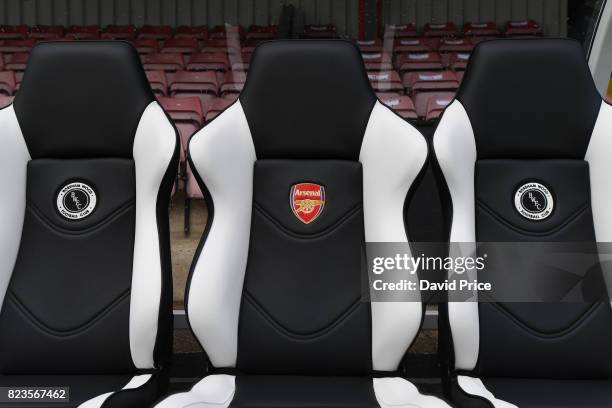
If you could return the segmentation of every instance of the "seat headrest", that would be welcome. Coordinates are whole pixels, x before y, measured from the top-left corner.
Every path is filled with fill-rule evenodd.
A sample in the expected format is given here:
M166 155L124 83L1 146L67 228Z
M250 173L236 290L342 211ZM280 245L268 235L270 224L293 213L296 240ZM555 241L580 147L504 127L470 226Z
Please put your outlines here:
M137 53L131 45L125 42L80 41L76 42L55 42L41 43L33 48L21 86L14 102L15 111L32 158L132 157L133 141L140 118L147 105L155 100L143 70Z
M563 39L507 39L481 42L473 51L463 82L456 97L465 107L474 131L479 158L583 158L602 102L601 98L595 86L581 46L577 41Z
M352 42L340 40L282 40L264 43L258 46L253 54L248 77L241 95L240 100L249 124L258 158L288 158L357 159L368 120L376 99L369 82L359 50Z

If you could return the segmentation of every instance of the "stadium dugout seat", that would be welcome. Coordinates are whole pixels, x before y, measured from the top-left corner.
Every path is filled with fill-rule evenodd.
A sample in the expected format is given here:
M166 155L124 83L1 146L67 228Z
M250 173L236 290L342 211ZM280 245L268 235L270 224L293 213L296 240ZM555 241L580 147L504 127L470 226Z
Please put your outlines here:
M583 255L588 251L599 256L599 245L612 242L612 197L611 193L612 107L603 101L594 84L581 44L568 39L512 40L485 41L476 47L463 83L454 102L445 111L433 138L435 157L445 181L446 201L452 201L452 217L447 233L450 241L458 243L499 242L536 245L555 242L579 243ZM451 353L451 377L447 391L457 407L584 408L610 407L612 397L612 311L608 296L604 300L549 303L491 301L481 302L449 302L447 310L441 310L441 327L447 328L445 339ZM531 274L538 282L526 281L527 285L563 285L564 275L536 269ZM601 280L609 258L606 254L601 262L589 265L600 289L606 286ZM507 251L495 251L499 263L509 262L525 253L509 247ZM527 191L540 205L530 206L520 199ZM575 262L564 263L559 271L573 274ZM534 263L545 269L552 265L535 258ZM564 85L562 91L557 87L561 80Z
M426 23L424 27L423 35L426 37L455 37L460 33L456 26L454 22L447 22L445 23Z
M487 22L468 22L464 24L463 32L465 36L470 37L499 37L501 34L498 28L496 23L493 21L489 21Z
M394 92L399 93L403 92L404 88L400 77L398 73L394 71L381 71L377 72L368 72L368 78L371 85L375 92Z
M304 31L301 35L301 38L310 39L328 39L337 38L338 35L336 26L333 24L306 24L304 27Z
M208 27L204 25L196 26L187 26L183 25L178 27L177 28L174 34L174 38L179 39L195 39L201 41L208 39Z
M191 327L210 360L211 370L189 392L174 394L160 402L157 408L204 407L349 407L353 408L394 407L449 407L443 400L421 394L412 383L396 376L399 364L420 327L423 311L421 302L362 302L363 280L367 281L364 242L407 242L403 213L406 196L427 160L427 143L417 130L378 101L367 81L359 50L349 41L312 41L281 41L262 43L255 52L249 76L240 98L190 139L189 153L196 178L208 197L211 221L196 254L188 285L186 309Z
M13 54L9 54L4 56L4 69L8 70L17 71L25 71L29 59L30 53L15 53Z
M13 101L14 97L12 96L8 96L1 94L0 95L0 109L4 108L11 104Z
M185 66L183 55L179 53L151 53L142 55L142 63L145 70L159 70L167 72L173 72L183 70Z
M112 407L149 407L167 388L167 365L171 356L172 332L172 289L168 213L168 204L178 158L179 141L175 130L151 92L135 50L125 42L46 42L35 47L20 91L12 104L0 111L0 170L11 176L0 196L0 206L4 213L0 220L0 387L69 387L69 402L24 404L39 407Z
M415 94L421 92L444 91L455 91L459 86L459 82L454 72L446 70L447 71L422 71L408 72L403 75L402 85L405 90L406 94Z
M146 71L146 76L150 86L155 95L166 96L168 93L168 84L166 74L164 71Z
M121 40L132 40L135 38L136 28L134 25L109 25L102 31L101 36L102 39Z
M16 82L15 75L13 71L0 71L0 94L7 96L12 96L15 92L16 86Z
M407 53L398 55L396 61L396 66L399 72L403 73L407 71L417 71L440 70L444 69L441 56L438 52L429 52L427 53Z
M27 39L29 30L28 31L28 26L24 25L16 25L18 26L10 25L0 25L0 40L5 40L9 39L16 40L20 40Z
M402 117L406 119L416 120L418 118L413 101L410 97L404 95L392 94L377 94L381 102Z
M397 39L406 38L418 37L418 32L415 25L412 22L407 24L386 24L383 31L382 36L384 38L399 38Z
M220 96L224 96L230 94L237 94L241 92L243 88L246 81L247 76L245 72L239 71L228 71L220 87L219 94Z
M24 40L4 40L0 41L0 53L4 54L19 53L28 53L36 43L35 40L29 39Z
M536 21L532 20L524 20L520 21L511 21L507 22L504 34L509 37L524 36L538 36L538 37L543 35L543 29Z
M470 38L444 38L440 40L437 50L440 54L444 53L459 52L467 53L471 52L474 46Z
M165 25L158 26L152 25L143 25L138 31L137 38L142 39L152 39L162 41L172 38L173 34L173 30L172 27Z
M446 67L454 71L462 71L466 69L468 62L470 58L470 53L460 52L445 54L443 58L443 62Z
M182 145L181 152L181 168L180 173L184 181L185 191L184 222L184 230L185 234L189 234L190 230L191 199L203 199L203 194L194 177L190 166L185 159L185 154L189 138L198 130L202 127L206 112L204 110L199 98L189 97L176 98L160 97L159 101L163 108L168 113L175 125L179 133Z
M63 26L57 25L37 25L30 28L29 37L36 40L55 40L63 37L65 30Z
M378 53L362 53L362 58L367 71L386 71L394 69L391 54L384 52L380 52Z
M66 39L83 40L95 40L100 38L100 33L101 29L99 25L73 25L68 28L65 34Z
M136 39L131 41L135 48L137 49L138 53L142 55L147 54L158 53L160 49L160 41L153 39Z
M428 110L439 110L435 108L441 107L444 108L455 98L455 92L420 92L412 96L416 111L419 117L426 119L428 115Z
M393 50L394 54L398 55L406 53L426 53L434 51L434 48L431 39L419 38L401 38L396 40Z

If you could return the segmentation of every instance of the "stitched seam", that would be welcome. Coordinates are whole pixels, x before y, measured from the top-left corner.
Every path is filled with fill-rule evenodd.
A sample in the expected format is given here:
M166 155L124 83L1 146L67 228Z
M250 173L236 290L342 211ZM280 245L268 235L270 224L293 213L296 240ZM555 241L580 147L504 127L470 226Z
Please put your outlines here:
M65 330L60 330L52 328L43 322L23 304L13 291L9 289L7 292L8 296L7 299L13 303L22 315L24 317L33 324L46 333L56 337L68 337L75 336L83 332L92 327L104 317L117 307L128 298L131 291L130 289L125 290L125 291L103 308L95 315L76 328Z
M363 206L360 204L356 205L333 224L320 232L313 234L303 234L292 231L283 225L275 218L259 205L254 202L253 208L272 224L277 227L278 230L291 237L299 239L316 239L330 234L341 227L342 225L346 223L360 211Z
M75 231L64 228L57 225L52 221L34 205L30 203L27 203L26 207L31 210L34 215L47 226L60 234L77 236L80 235L84 235L99 230L121 216L128 212L131 208L135 206L135 200L131 200L115 210L104 219L94 225L82 230Z
M501 224L514 231L525 235L542 237L558 232L569 225L590 208L590 204L585 204L577 210L559 225L546 231L538 232L529 231L512 224L480 200L477 200L477 206L483 210Z
M271 316L257 301L248 291L245 291L244 298L247 301L253 306L255 311L259 314L277 330L281 334L295 340L313 340L326 334L332 331L357 310L361 304L361 298L359 298L355 301L333 321L327 326L312 333L304 334L300 334L292 332Z

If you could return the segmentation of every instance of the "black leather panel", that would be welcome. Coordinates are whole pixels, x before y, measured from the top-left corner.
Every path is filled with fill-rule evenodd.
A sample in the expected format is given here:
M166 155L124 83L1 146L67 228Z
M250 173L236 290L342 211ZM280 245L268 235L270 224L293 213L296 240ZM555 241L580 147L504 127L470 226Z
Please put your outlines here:
M339 40L282 40L260 44L254 52L247 81L239 98L249 123L258 159L290 158L323 159L358 159L365 130L376 98L370 86L359 50L351 42Z
M321 161L261 160L255 163L255 188L250 249L240 318L238 368L245 372L330 375L365 374L371 370L371 320L369 303L362 302L362 291L367 289L364 247L363 213L361 201L361 166L358 162L340 161ZM312 182L325 186L326 205L320 216L310 224L301 224L292 212L289 197L292 185L302 182Z
M71 158L116 157L131 158L135 132L142 114L148 104L155 100L142 69L140 60L134 48L128 42L79 41L75 42L48 42L37 45L32 51L24 77L14 103L15 112L32 158Z
M292 376L237 376L236 381L236 391L234 399L230 405L231 408L258 408L262 407L271 408L378 408L371 378L361 377L314 377Z
M468 69L456 97L466 109L475 134L478 159L520 158L527 159L557 158L582 159L585 155L589 140L602 102L601 97L595 87L586 62L582 46L576 41L565 39L507 39L483 42L476 47L471 56ZM559 96L559 84L563 84L562 96Z
M564 408L607 408L612 406L612 381L608 380L541 380L514 378L491 378L482 380L485 385L497 398L511 403L522 408L541 408L545 407Z
M510 376L568 378L594 378L612 375L612 344L608 341L612 336L612 311L608 303L595 304L581 303L479 303L480 333L480 347L477 373L482 376ZM484 242L584 242L596 244L591 213L588 164L581 160L479 160L476 165L476 225L477 241ZM536 181L549 188L554 200L553 213L546 220L536 221L523 218L515 208L514 197L516 190L528 181ZM601 271L598 267L593 273L601 278ZM518 256L512 251L507 252L509 257Z
M109 392L119 390L129 382L132 376L130 375L88 375L84 376L76 375L22 375L6 376L0 375L0 387L52 387L57 386L70 388L70 403L28 403L20 402L14 405L2 403L2 408L70 408L77 407L82 403L96 396Z
M126 159L94 159L90 160L32 160L28 166L27 204L20 249L0 317L0 370L4 373L50 373L59 374L125 372L133 369L129 344L129 309L135 227L135 209L134 162ZM90 216L81 221L63 221L54 209L57 192L67 179L86 179L96 190L99 205Z

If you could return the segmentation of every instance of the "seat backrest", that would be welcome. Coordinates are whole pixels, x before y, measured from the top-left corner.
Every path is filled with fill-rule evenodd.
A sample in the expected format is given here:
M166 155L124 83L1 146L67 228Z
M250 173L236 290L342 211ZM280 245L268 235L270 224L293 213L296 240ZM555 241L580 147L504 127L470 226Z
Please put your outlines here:
M167 207L178 158L176 132L153 96L135 50L129 44L121 42L50 42L35 46L18 95L12 105L0 110L0 170L8 175L0 201L3 214L0 221L0 372L7 374L61 374L118 373L157 367L169 358L171 333L171 280Z
M349 41L303 41L274 41L260 45L253 55L251 70L240 98L190 139L189 152L195 174L209 202L210 220L191 270L186 305L190 325L215 367L233 368L249 373L363 375L374 370L395 371L419 328L422 315L421 302L368 303L367 298L367 274L365 262L365 242L408 242L402 213L407 195L426 159L427 147L423 137L409 124L377 101L368 81L358 49Z
M612 108L602 100L595 87L581 47L577 42L563 39L529 40L512 40L485 41L476 47L456 98L444 113L434 137L433 146L450 195L451 222L449 236L450 242L581 242L597 251L595 242L609 242L612 238L612 198L609 180L611 165L608 154L611 148ZM612 313L609 302L584 302L571 303L450 303L448 308L456 368L487 376L567 378L599 378L612 376ZM516 198L529 187L529 182L538 188L535 198L548 204L531 208ZM595 265L593 272L601 277L600 265ZM559 284L548 279L546 284Z

